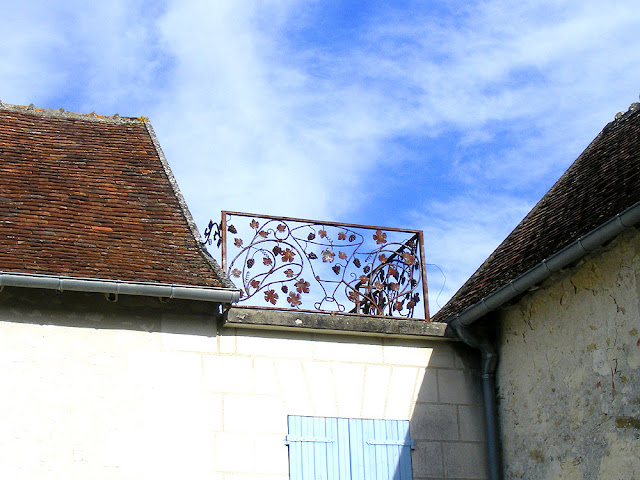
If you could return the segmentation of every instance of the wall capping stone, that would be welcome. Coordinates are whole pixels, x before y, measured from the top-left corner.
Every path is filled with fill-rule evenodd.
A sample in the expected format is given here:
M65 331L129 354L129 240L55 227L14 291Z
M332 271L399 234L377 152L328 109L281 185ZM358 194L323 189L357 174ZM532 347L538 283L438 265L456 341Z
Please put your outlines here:
M232 307L225 315L222 321L222 327L232 327L279 330L319 331L326 333L346 334L385 337L386 338L422 338L430 340L436 340L459 341L445 332L447 324L441 323L390 317L385 317L294 311L241 307Z

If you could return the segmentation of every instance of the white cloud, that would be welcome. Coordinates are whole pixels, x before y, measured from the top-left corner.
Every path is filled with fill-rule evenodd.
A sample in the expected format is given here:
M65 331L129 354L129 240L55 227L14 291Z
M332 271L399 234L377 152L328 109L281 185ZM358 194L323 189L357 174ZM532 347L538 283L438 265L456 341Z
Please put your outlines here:
M370 33L370 44L381 47L363 52L364 61L357 63L353 70L363 69L370 75L393 82L408 95L400 99L398 108L407 107L409 123L419 128L435 125L441 128L483 128L499 122L497 127L504 127L504 123L545 124L550 114L556 120L604 104L611 108L611 98L619 96L619 91L612 92L613 88L630 87L633 80L627 80L629 67L638 70L636 29L640 24L640 12L628 5L599 4L597 11L590 2L564 2L562 8L538 2L535 9L527 5L499 2L483 2L455 24L444 24L437 18L421 17L406 19L400 24L382 24Z
M160 11L152 5L135 4L121 0L88 3L80 0L70 0L63 2L34 1L14 2L5 13L5 22L3 26L2 63L0 67L4 100L10 103L24 104L35 103L38 107L59 108L84 112L96 111L105 114L132 115L145 104L152 103L157 93L163 58L152 23Z
M353 188L355 171L364 168L375 151L375 145L370 145L362 131L370 121L358 101L358 91L332 91L287 62L275 51L277 39L267 36L273 32L257 30L257 25L270 15L281 19L283 12L252 8L240 3L216 4L216 8L210 8L208 3L182 2L169 9L161 24L164 41L177 62L173 89L152 114L154 124L181 184L200 223L206 215L216 215L220 209L255 210L276 214L333 218L348 209L353 199L343 193Z
M426 262L440 267L429 267L428 274L430 311L432 315L453 295L466 279L470 277L486 258L510 232L531 208L531 204L511 197L490 192L481 192L474 194L456 197L448 201L433 201L424 206L421 212L415 212L414 223L424 231ZM439 269L443 269L445 280L442 276Z
M431 259L445 270L449 283L440 303L472 272L526 212L614 114L638 97L640 72L640 9L627 2L562 1L512 2L496 0L442 6L447 16L420 2L403 10L378 3L362 25L351 25L349 38L334 38L318 15L327 4L285 0L248 2L192 0L140 3L120 1L89 3L78 0L61 3L40 1L14 2L3 26L0 98L7 102L112 114L149 116L200 228L224 209L357 222L355 210L408 222L425 230ZM413 184L444 177L449 191L433 187L395 204L381 204L376 197L386 177L400 171L410 171ZM438 158L430 148L444 139L451 142L447 149L438 148ZM419 147L405 145L399 137L419 138ZM431 295L440 289L430 284Z
M1 99L8 103L16 103L29 104L36 98L46 94L52 89L60 89L64 88L65 77L63 73L54 71L50 54L62 44L59 30L47 20L49 12L45 5L33 5L21 2L16 2L9 10L4 12L3 31L3 39L0 43L0 55L2 59L0 63L0 73Z

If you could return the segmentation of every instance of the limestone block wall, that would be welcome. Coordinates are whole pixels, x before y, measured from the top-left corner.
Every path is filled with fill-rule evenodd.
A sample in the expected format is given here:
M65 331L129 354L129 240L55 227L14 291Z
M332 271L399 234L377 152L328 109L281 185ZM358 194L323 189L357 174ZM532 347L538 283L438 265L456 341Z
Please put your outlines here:
M502 316L501 355L499 370L500 402L505 463L509 479L603 479L611 480L640 478L640 234L637 229L631 229L572 269L553 277L540 289L528 295Z
M112 305L99 295L41 292L5 288L0 298L0 478L23 479L131 479L288 480L287 415L396 419L409 419L416 448L412 454L415 480L486 478L484 439L478 382L459 346L443 341L409 340L217 327L214 313L201 305L192 308L187 302L163 304L149 300L122 300Z

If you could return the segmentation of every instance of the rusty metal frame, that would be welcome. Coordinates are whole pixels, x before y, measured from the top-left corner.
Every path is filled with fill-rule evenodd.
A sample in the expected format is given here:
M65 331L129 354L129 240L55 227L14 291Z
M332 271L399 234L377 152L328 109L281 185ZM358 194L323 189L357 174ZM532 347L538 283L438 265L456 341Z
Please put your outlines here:
M313 228L334 227L337 229L344 229L348 231L352 229L359 230L373 231L380 232L395 232L403 234L411 235L410 240L405 240L400 248L405 248L409 245L409 241L417 243L415 254L418 254L419 260L419 265L408 265L409 270L419 268L420 272L419 277L415 277L422 283L422 298L420 299L423 303L424 311L424 319L429 321L428 295L426 269L424 249L424 245L423 232L419 230L407 229L369 225L336 222L315 220L284 216L279 216L256 214L232 211L221 211L221 217L222 217L218 233L220 236L222 259L222 268L232 276L233 269L231 269L232 265L229 265L229 258L228 260L229 249L227 245L227 241L230 233L228 228L236 229L227 221L232 217L238 217L249 218L253 220L258 219L268 220L262 225L265 225L272 221L277 222L282 222L286 225L289 223L300 224L293 229L288 226L289 232L299 228ZM300 306L294 307L294 303L290 301L291 308L287 307L283 309L288 309L302 311L331 311L342 314L352 314L369 316L374 317L384 316L378 310L377 314L348 312L343 310L337 312L334 310L325 310L316 306L316 310L312 310L299 307ZM353 290L354 287L350 283L343 281L346 274L346 267L350 265L347 260L343 273L342 281L328 280L321 279L316 275L315 280L319 283L322 281L329 283L336 283L338 284L333 291L333 293L337 292L339 286L343 283ZM247 308L257 308L278 309L282 311L283 307L277 306L258 306L246 305ZM309 257L306 250L302 249L307 262L311 265L311 260L314 257ZM329 240L327 244L331 249L335 247L333 240ZM273 228L271 227L274 234L274 239L269 239L269 241L275 242L281 240L276 240L277 237ZM291 289L288 300L289 300L296 295ZM377 264L377 268L380 268L384 266L384 262ZM364 242L364 237L359 233L357 234L362 236L361 246ZM352 254L352 257L356 255L357 247ZM348 301L350 301L357 305L357 304L354 300L349 298ZM369 252L358 252L359 256ZM273 257L277 259L279 254L283 254L280 252ZM393 312L394 308L392 305L389 309ZM285 294L289 292L282 287ZM249 244L245 249L250 247L254 244ZM393 242L388 245L397 244L397 242ZM379 248L381 249L387 246L386 244ZM414 291L415 287L413 287L409 292ZM388 263L391 259L391 255L387 261ZM211 234L211 226L208 233ZM385 306L386 309L390 304L390 303ZM333 255L330 261L333 262ZM302 264L300 264L301 270L302 273ZM207 241L211 244L211 239ZM323 244L317 243L317 245L325 245ZM235 261L238 257L238 256L231 262ZM332 297L332 302L336 299ZM303 258L302 253L299 257ZM306 240L303 240L307 246ZM281 281L273 283L282 283ZM276 299L279 297L276 293ZM256 226L256 234L258 228ZM207 236L207 232L205 232L205 236ZM317 255L314 259L318 259ZM370 274L374 274L372 270ZM323 286L323 290L327 293ZM371 291L371 287L369 287L369 291ZM323 305L321 301L319 305ZM300 294L297 294L299 299ZM352 272L349 274L353 276ZM251 265L253 267L253 261ZM339 306L340 304L336 301ZM386 239L386 234L384 236ZM256 293L255 291L252 295Z

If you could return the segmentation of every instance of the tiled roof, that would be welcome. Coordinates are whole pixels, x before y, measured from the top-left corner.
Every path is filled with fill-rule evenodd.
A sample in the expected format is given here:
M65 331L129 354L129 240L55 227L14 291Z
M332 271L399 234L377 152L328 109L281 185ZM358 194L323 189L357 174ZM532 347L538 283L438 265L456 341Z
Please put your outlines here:
M550 256L605 222L640 201L640 104L635 103L626 113L607 125L557 182L513 231L434 317L433 321L445 321L458 314L529 270Z
M0 104L0 271L113 280L208 287L232 287L227 278L200 245L197 231L149 124L146 118L106 117Z

